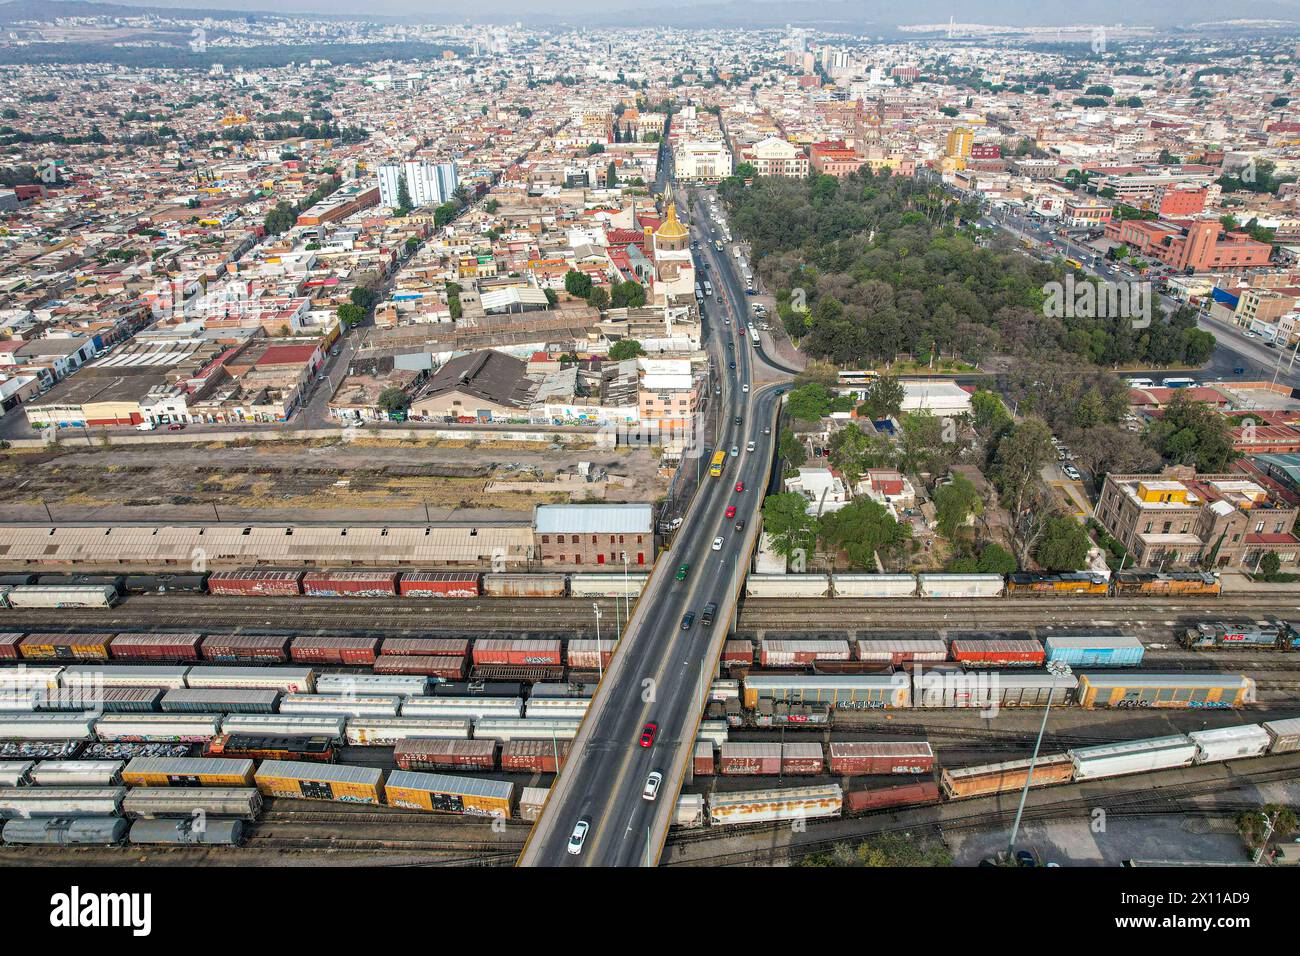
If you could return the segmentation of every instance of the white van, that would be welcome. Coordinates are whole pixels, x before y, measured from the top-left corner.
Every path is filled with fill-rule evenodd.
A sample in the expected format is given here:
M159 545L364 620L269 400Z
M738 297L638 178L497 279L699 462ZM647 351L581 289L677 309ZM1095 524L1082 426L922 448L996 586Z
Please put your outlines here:
M157 427L156 424L151 421L147 421L139 423L135 426L137 430L144 431L152 431Z

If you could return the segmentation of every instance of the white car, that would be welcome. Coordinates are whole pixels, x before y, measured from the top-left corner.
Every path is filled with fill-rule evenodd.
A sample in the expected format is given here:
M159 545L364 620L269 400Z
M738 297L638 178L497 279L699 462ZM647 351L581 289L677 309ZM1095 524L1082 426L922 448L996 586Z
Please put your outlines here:
M747 394L750 390L750 387L748 383L742 384L742 392Z
M1063 472L1069 479L1077 481L1081 479L1081 475L1076 468L1070 465L1066 465L1061 468Z
M649 774L643 788L642 797L648 801L655 801L662 781L662 774L656 771Z
M737 446L732 446L730 453L731 457L737 457L739 453L739 450Z
M756 447L754 441L749 441L746 446L746 452L754 452Z
M712 550L717 551L721 551L723 544L723 537L719 536L714 539L712 546Z
M575 855L581 854L590 826L589 822L585 820L578 821L573 830L567 845L568 854Z

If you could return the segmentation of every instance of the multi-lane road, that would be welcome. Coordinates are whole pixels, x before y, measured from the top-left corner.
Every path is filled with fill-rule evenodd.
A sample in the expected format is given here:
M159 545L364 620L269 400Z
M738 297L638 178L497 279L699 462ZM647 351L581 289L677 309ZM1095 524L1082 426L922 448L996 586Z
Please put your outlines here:
M668 552L662 555L627 627L520 860L522 866L651 866L657 861L692 754L707 691L757 533L758 513L771 473L781 386L770 383L785 371L754 346L751 335L738 332L748 320L749 304L732 262L711 248L704 214L692 215L692 238L700 241L698 256L708 259L716 298L707 303L704 336L722 388L722 410L716 447L728 453L722 478L706 478ZM663 781L655 801L643 799L643 789L652 771L662 773ZM589 827L580 853L569 852L570 837L580 820ZM644 726L657 724L653 746L639 745ZM702 624L702 611L709 602L718 605L712 627ZM755 372L761 370L769 384L755 384ZM688 564L684 580L677 580L677 571ZM687 613L695 615L689 627L682 626ZM733 518L725 515L731 505L737 507Z

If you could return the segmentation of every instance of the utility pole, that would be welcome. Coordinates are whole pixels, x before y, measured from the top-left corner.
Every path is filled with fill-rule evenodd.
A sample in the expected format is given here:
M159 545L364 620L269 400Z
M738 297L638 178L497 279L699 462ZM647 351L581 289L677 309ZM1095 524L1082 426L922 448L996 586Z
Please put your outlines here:
M597 649L598 673L598 681L603 680L603 658L601 654L600 633L600 624L601 612L598 604L593 601L592 606L595 616L596 639Z
M1015 846L1029 789L1032 784L1034 772L1052 703L1054 686L1049 686L1049 692L1042 720L1017 810L1008 843L1008 856L1014 860ZM1071 668L1062 662L1054 661L1047 665L1048 672L1054 679L1068 676L1071 672Z

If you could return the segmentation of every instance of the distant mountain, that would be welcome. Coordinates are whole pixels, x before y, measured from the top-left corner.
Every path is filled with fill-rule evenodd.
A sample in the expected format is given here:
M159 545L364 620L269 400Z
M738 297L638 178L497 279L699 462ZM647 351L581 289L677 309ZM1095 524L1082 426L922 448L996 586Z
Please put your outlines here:
M407 19L403 17L361 14L323 13L310 10L276 12L268 10L189 7L184 5L168 6L143 6L96 2L92 0L11 0L0 4L0 24L11 24L24 21L37 21L48 22L57 17L138 17L148 15L189 19L210 19L217 20L240 19L254 20L265 17L290 17L308 14L318 18L348 20L361 19L374 22L391 22ZM314 0L321 6L328 6L331 0Z

